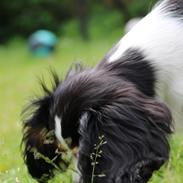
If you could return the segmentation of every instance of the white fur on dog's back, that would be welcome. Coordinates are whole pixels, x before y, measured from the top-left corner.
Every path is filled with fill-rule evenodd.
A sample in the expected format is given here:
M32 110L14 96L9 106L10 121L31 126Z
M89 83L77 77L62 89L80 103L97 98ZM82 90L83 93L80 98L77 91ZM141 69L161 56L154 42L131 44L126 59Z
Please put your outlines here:
M168 1L164 1L144 18L128 33L122 38L116 47L115 52L111 53L108 59L109 62L113 62L119 59L127 49L132 48L136 48L142 51L146 57L154 66L157 70L157 92L168 104L172 110L175 121L178 121L177 125L178 124L182 123L181 126L183 126L183 122L182 121L181 116L183 116L183 21L180 17L171 16L171 12L166 11L166 2Z
M156 8L144 18L128 33L122 38L118 44L118 47L114 53L109 57L109 62L112 62L120 58L123 54L128 48L140 48L147 55L149 59L155 61L155 64L165 69L164 66L175 66L175 61L179 66L183 63L179 56L183 56L183 21L179 21L177 18L173 18L169 15L161 11L161 5Z

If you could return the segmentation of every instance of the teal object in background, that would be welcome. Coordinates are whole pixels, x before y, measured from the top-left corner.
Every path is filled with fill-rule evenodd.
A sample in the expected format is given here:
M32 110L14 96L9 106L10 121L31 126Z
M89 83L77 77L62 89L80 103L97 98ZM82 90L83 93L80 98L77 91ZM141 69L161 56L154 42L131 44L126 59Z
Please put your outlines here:
M55 47L58 41L58 40L57 36L53 33L47 30L38 30L30 36L28 42L29 48L32 54L36 56L45 57L49 56L54 50Z

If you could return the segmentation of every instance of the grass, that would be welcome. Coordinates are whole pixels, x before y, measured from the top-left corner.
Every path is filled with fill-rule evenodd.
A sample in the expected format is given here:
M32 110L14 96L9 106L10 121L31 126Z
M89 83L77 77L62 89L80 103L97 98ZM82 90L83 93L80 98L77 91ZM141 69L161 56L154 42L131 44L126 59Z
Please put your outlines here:
M23 107L31 95L39 94L40 92L37 80L37 76L44 76L45 80L49 82L49 75L48 68L52 67L63 77L72 63L76 61L82 61L87 65L94 65L100 60L117 39L120 35L117 35L110 38L99 40L95 40L85 43L78 39L71 40L67 38L60 39L60 42L54 54L47 58L35 58L29 54L26 44L21 41L17 41L12 42L6 46L0 46L0 86L1 90L0 95L0 107L1 111L0 118L0 182L3 183L35 183L28 174L23 162L20 149L21 134L21 122L20 114ZM183 140L181 135L176 135L171 141L172 150L171 153L171 158L169 164L162 168L152 179L151 183L183 183ZM55 183L68 183L72 181L67 174L60 175L50 182Z

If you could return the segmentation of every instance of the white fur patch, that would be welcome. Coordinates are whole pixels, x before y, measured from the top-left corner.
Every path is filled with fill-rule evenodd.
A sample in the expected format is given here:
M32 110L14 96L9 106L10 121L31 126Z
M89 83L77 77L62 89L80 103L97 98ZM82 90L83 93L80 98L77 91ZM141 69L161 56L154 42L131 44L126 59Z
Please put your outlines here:
M117 50L110 56L109 61L110 63L119 59L127 49L132 48L138 48L145 52L149 59L155 61L157 65L158 65L163 69L164 66L168 67L175 66L180 64L183 65L182 59L183 57L183 50L182 52L183 44L183 22L179 21L179 19L173 18L166 14L162 12L160 7L157 7L137 24L136 26L120 40Z
M79 123L80 124L79 126L79 130L81 133L87 124L88 120L88 113L86 112L84 113L83 114L80 118Z
M80 126L84 126L85 123L87 123L88 117L88 113L86 112L81 116L80 121Z
M56 114L55 119L55 134L58 140L62 143L64 142L64 140L62 136L61 127L61 118L59 118Z

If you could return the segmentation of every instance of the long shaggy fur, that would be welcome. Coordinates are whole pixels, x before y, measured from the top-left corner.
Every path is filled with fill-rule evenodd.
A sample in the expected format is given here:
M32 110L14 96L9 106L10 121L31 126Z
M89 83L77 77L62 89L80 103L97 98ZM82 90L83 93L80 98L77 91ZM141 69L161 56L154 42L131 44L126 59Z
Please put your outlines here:
M59 148L59 144L54 134L52 134L52 141L49 145L44 143L45 139L43 135L43 129L48 133L54 129L54 115L59 116L62 120L61 124L62 128L62 137L65 139L69 137L72 139L72 147L79 146L78 161L78 166L81 173L80 182L86 183L91 181L93 174L93 170L92 161L90 157L94 150L94 144L97 144L100 136L104 136L107 143L101 147L102 153L94 172L97 176L95 176L95 182L115 183L122 182L140 182L145 183L151 176L154 170L158 170L168 159L169 155L169 151L168 136L171 132L171 114L167 107L161 102L154 98L154 94L153 83L155 78L153 74L153 68L147 64L142 55L136 50L128 50L127 56L117 62L109 64L102 63L93 69L82 69L78 71L78 65L76 71L71 70L63 83L57 84L53 91L32 104L36 108L31 116L25 123L23 141L25 144L24 157L30 174L35 178L44 182L53 176L55 167L44 161L44 159L37 159L31 149L35 149L50 159L57 157L53 162L59 167L63 160L61 155L57 156L55 152ZM147 78L143 78L147 72ZM100 178L100 174L105 175ZM152 75L148 74L150 70ZM137 70L141 70L140 74Z

